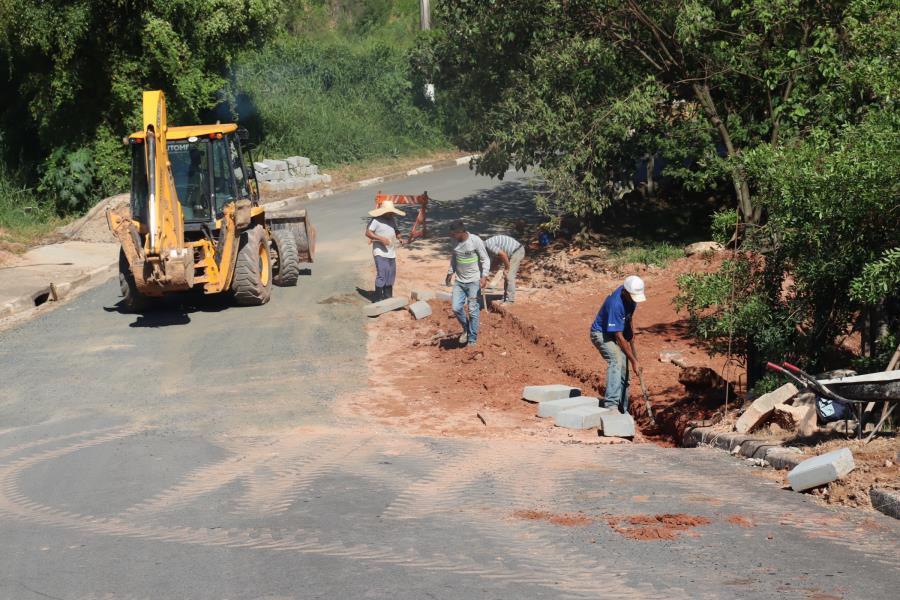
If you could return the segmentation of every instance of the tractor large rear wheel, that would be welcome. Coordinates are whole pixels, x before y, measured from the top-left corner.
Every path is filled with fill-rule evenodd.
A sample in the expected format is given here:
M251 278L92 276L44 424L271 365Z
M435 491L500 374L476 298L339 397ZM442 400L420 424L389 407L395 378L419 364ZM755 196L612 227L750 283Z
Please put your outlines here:
M130 313L141 312L151 309L153 304L152 299L140 293L136 286L135 280L129 263L123 250L120 247L119 260L119 278L120 290L123 297L120 305L123 310Z
M296 285L299 279L300 269L299 254L295 235L290 229L272 230L272 238L271 253L273 280L275 285L286 287Z
M271 295L272 279L272 272L269 245L265 231L262 226L258 225L243 232L240 239L240 246L236 260L234 277L232 283L232 292L236 303L242 305L262 305L269 301Z

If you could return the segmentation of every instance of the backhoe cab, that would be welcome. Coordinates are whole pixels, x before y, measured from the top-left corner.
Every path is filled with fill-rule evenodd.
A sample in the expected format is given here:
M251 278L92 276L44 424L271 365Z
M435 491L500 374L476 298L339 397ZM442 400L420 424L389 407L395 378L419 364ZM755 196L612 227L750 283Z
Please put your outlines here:
M132 311L146 308L151 298L202 286L204 294L231 293L238 304L263 304L269 300L272 284L291 286L297 284L301 262L313 262L316 232L309 222L305 210L269 215L260 204L257 186L244 131L235 124L200 125L181 127L167 127L165 102L162 92L150 91L143 94L144 129L125 138L131 150L131 206L107 213L109 227L121 244L119 264L124 307Z

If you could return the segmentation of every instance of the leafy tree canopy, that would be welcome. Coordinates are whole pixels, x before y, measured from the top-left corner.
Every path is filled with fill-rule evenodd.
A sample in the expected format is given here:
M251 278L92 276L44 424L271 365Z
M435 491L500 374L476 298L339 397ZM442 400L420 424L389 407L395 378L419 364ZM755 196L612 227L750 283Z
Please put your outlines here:
M459 0L436 3L436 30L421 43L415 60L418 70L437 85L440 102L457 107L456 136L466 145L486 150L478 170L498 177L510 166L522 169L539 164L558 199L556 207L583 215L602 211L617 193L611 182L632 180L637 157L660 154L668 160L669 172L694 189L709 189L726 182L733 187L742 220L757 224L763 217L763 204L755 197L739 154L759 146L775 146L813 127L831 129L860 120L870 109L895 106L900 85L900 5L891 0L655 0L649 3L636 0Z
M139 106L142 89L164 89L175 121L189 122L198 120L202 113L222 102L231 60L240 49L263 42L271 34L282 9L280 0L0 0L0 144L6 160L29 171L41 164L42 187L50 192L66 184L70 169L80 183L89 176L88 188L101 193L120 189L128 169L119 143L123 135L140 125ZM90 195L66 199L63 211L79 207Z

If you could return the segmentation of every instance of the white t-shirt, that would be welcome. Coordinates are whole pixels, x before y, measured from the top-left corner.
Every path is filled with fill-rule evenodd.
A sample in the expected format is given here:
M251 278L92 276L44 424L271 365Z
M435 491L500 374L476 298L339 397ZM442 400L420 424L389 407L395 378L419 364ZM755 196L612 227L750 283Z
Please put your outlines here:
M396 223L394 217L382 216L373 218L368 226L368 230L391 241L390 245L386 246L379 241L373 240L373 255L388 258L396 258L396 254L395 249L397 245L396 228Z

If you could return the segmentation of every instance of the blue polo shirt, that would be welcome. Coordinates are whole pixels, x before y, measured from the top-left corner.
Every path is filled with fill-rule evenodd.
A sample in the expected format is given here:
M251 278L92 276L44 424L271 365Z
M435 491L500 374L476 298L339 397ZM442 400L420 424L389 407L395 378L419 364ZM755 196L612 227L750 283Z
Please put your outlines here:
M623 297L624 286L620 286L606 298L591 327L591 332L597 332L612 333L622 331L626 340L630 340L633 336L631 322L633 314L636 308L636 303L632 300Z

